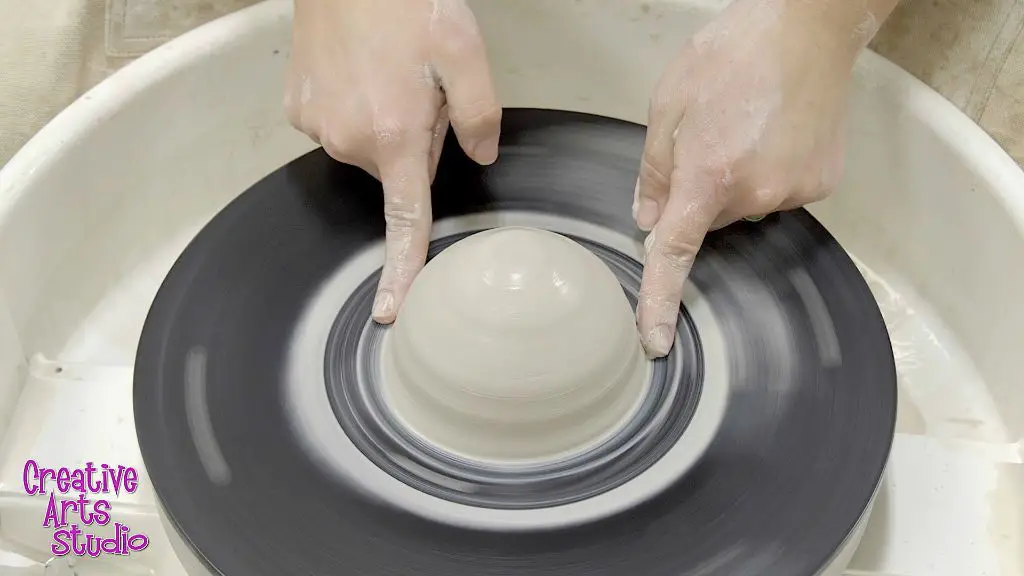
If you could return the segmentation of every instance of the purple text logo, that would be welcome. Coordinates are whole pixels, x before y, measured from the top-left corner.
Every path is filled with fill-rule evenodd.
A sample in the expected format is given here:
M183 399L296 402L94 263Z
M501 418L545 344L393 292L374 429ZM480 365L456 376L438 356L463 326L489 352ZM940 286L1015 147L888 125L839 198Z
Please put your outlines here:
M109 495L134 494L138 488L139 476L136 468L88 462L81 468L45 468L34 460L27 460L23 470L23 486L26 494L34 496L48 496L48 502L42 525L54 530L51 552L56 556L74 555L96 557L105 554L126 556L133 552L140 552L148 547L149 539L146 535L132 532L128 526L114 521L114 536L103 537L89 532L89 528L95 526L107 527L111 523Z

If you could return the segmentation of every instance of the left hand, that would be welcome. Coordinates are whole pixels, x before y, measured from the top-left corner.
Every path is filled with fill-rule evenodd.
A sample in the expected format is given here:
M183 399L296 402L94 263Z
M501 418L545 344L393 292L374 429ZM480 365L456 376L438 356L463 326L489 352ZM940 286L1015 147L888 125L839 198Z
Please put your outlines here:
M316 141L335 159L359 167L380 180L384 196L385 260L371 314L376 322L393 323L413 280L425 264L431 233L431 186L449 124L467 155L483 165L496 161L502 114L493 86L484 42L472 12L463 0L295 0L293 43L286 93L286 108L291 123Z
M641 229L650 231L637 314L638 329L649 357L667 355L674 341L683 287L706 233L741 219L794 208L826 197L839 182L842 170L847 87L858 48L811 25L774 0L735 0L722 14L697 34L662 76L651 101L649 123L634 205L634 216Z

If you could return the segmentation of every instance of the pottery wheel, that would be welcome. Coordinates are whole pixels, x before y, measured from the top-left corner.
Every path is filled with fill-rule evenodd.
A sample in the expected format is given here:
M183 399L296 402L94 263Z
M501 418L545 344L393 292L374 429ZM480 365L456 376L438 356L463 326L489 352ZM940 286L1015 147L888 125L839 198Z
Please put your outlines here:
M673 353L653 364L651 388L630 424L587 454L540 466L505 467L464 461L422 443L394 423L377 394L377 348L387 329L370 322L370 307L383 253L383 208L379 182L317 150L272 173L232 202L197 235L163 282L145 324L135 366L134 411L141 452L169 524L210 572L229 575L338 574L453 576L506 575L710 575L813 576L830 563L866 514L891 448L896 412L896 375L887 331L868 287L843 249L807 211L796 210L709 234L690 278ZM572 237L608 264L635 306L643 238L631 218L632 192L644 138L642 126L562 111L506 110L499 163L484 169L465 158L450 135L433 187L434 253L469 233L510 223L545 228ZM710 445L686 448L703 434ZM691 456L697 463L685 471L678 464Z

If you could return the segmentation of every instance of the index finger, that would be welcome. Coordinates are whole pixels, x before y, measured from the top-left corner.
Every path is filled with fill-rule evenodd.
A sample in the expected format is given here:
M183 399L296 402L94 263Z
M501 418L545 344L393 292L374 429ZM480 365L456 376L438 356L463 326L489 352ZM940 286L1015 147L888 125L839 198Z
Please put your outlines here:
M655 358L667 355L673 345L684 286L706 234L720 210L718 197L721 184L713 177L684 165L676 167L672 173L669 198L662 216L645 242L646 256L637 309L637 323L642 343L649 357Z
M400 307L416 275L424 266L428 249L432 222L430 182L430 153L431 139L429 133L424 135L424 142L401 146L394 150L388 150L378 162L384 194L385 238L385 261L374 302L372 316L375 321L385 324L393 323Z

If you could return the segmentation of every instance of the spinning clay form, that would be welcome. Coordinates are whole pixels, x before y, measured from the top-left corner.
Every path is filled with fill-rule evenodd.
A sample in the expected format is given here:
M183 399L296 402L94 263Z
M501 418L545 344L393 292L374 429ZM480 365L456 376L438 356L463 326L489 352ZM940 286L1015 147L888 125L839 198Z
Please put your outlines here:
M631 415L642 397L651 373L637 335L633 311L615 275L598 257L572 239L540 229L505 227L478 233L455 243L431 260L415 281L390 336L385 353L384 386L388 403L406 425L431 441L465 457L480 459L539 459L555 457L587 446L615 429Z

